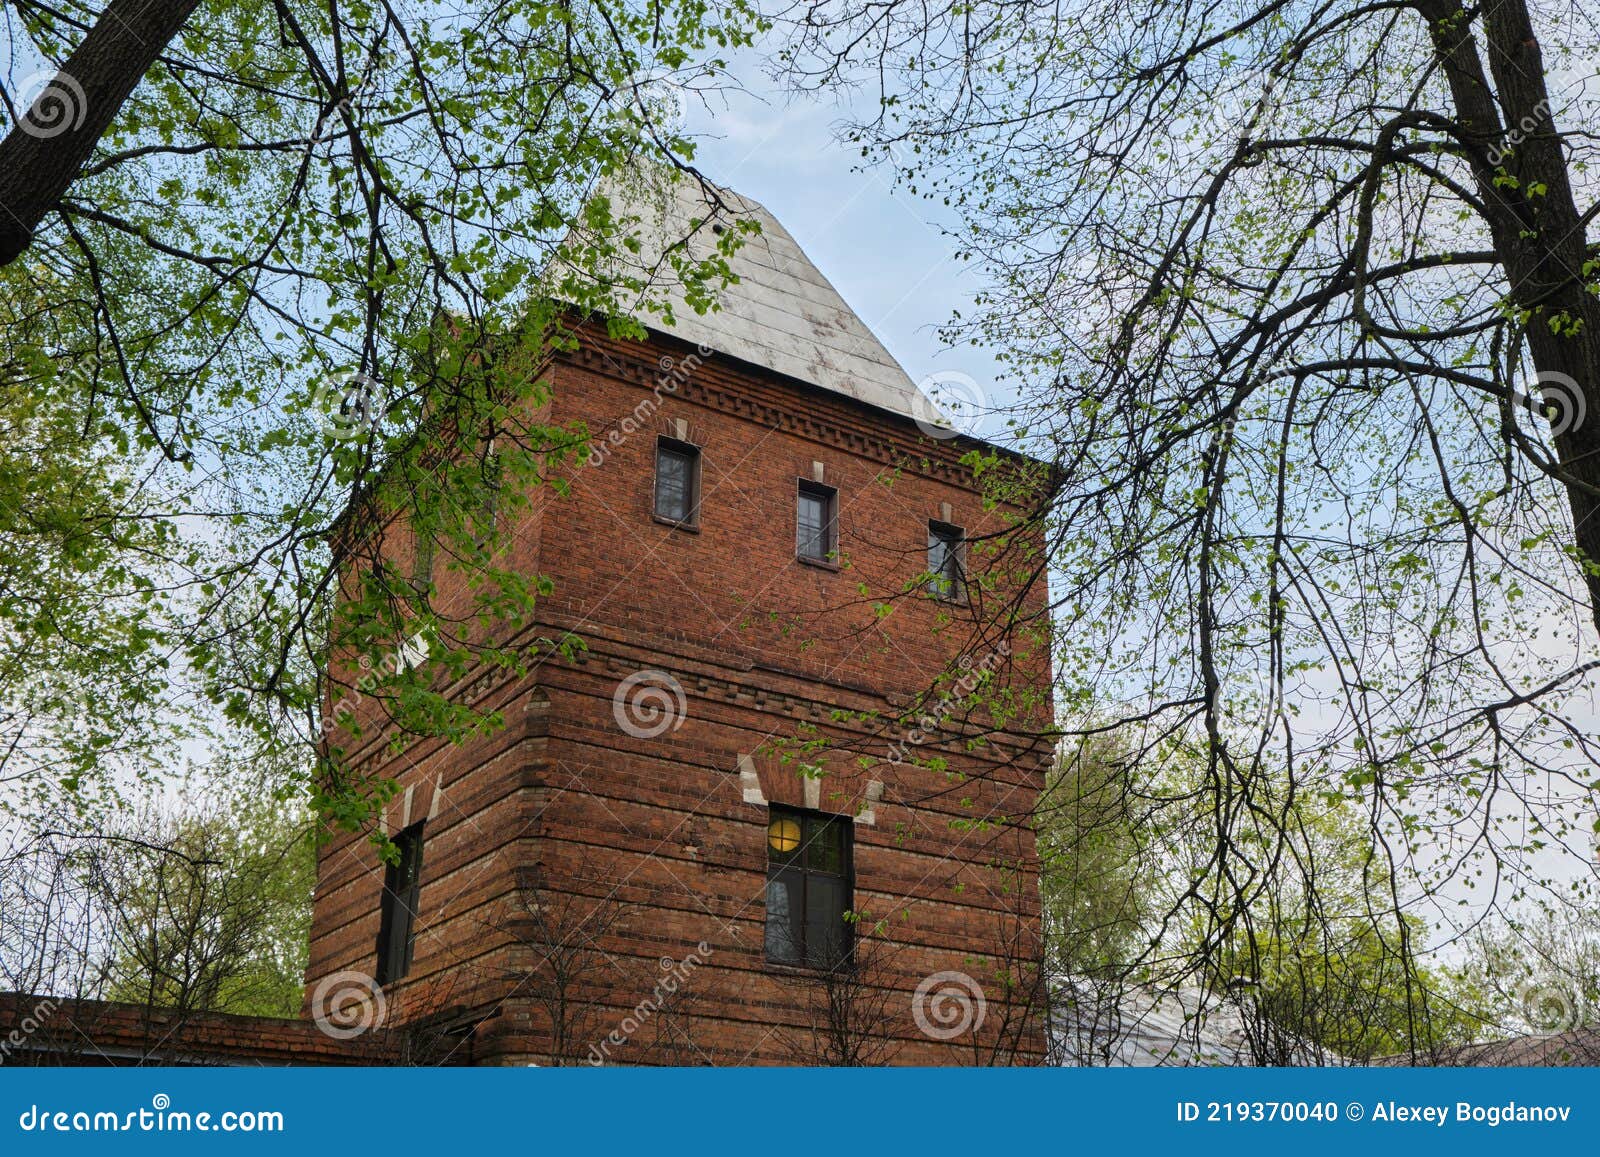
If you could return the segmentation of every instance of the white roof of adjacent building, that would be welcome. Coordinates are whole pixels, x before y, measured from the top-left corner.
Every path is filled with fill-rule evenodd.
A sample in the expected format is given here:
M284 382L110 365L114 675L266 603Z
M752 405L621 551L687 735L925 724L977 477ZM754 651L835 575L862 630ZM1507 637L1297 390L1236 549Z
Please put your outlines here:
M1050 1028L1055 1050L1063 1065L1130 1067L1250 1066L1257 1063L1251 1041L1251 1019L1246 1009L1233 999L1218 996L1189 985L1170 988L1135 986L1099 991L1094 984L1058 978ZM1272 1033L1274 1046L1288 1052L1296 1065L1336 1065L1344 1063L1340 1057L1292 1034ZM1257 1023L1257 1033L1271 1030Z
M675 179L658 176L603 188L617 214L641 219L632 229L639 242L639 252L620 255L627 269L606 269L606 273L640 280L639 300L650 298L670 305L671 321L638 311L645 323L684 340L915 420L942 426L948 422L771 213L763 205L729 191L677 175ZM754 220L760 233L746 235L728 263L734 279L715 293L716 307L701 313L692 305L662 253L671 245L686 242L689 255L698 259L714 255L721 233L740 220Z

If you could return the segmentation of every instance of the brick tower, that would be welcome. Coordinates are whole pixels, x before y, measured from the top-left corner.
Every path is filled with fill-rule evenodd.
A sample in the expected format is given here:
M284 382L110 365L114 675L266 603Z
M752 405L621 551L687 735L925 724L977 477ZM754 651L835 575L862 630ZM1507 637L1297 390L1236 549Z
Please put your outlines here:
M314 1007L344 984L380 987L389 1030L415 1029L418 1060L504 1064L1039 1063L1044 1053L1034 841L1027 823L1048 760L1048 660L1010 621L1043 613L1044 590L998 582L976 595L995 533L1026 539L1015 507L987 505L965 456L982 445L937 428L915 385L765 208L725 193L737 213L761 225L730 262L737 277L713 313L678 307L674 327L631 342L586 327L578 350L547 362L553 422L585 421L596 451L574 479L571 498L542 501L512 535L515 566L555 579L529 636L582 638L581 659L545 661L523 679L497 670L466 673L449 692L504 713L503 729L457 747L432 740L392 757L381 732L365 737L353 760L401 784L383 819L402 856L388 867L361 836L338 837L320 855L307 996ZM960 709L977 684L1010 690L1024 707L1001 728ZM660 211L670 221L719 221L698 189L678 188Z

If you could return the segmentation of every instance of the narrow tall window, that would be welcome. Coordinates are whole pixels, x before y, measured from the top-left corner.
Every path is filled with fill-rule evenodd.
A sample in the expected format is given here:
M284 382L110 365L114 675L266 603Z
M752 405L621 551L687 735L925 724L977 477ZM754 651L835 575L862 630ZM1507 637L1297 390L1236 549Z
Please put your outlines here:
M481 465L481 477L484 488L474 526L474 544L480 548L490 541L497 527L504 479L504 467L495 447L495 439L491 438Z
M928 570L930 577L927 590L936 597L952 601L965 601L965 548L964 531L959 527L936 521L930 521L928 532Z
M693 526L698 520L700 460L700 450L691 444L662 436L657 443L654 513L658 519Z
M411 965L415 935L415 918L419 907L423 841L423 823L416 823L393 837L400 858L386 868L377 951L378 959L377 980L380 985L386 985L405 976Z
M807 480L801 480L799 484L797 506L797 557L813 561L836 562L837 546L837 492L833 488Z
M850 960L852 939L846 918L851 902L851 825L847 819L775 807L771 809L767 836L769 865L766 898L765 950L768 961L830 969Z
M427 592L431 585L435 554L435 540L430 530L414 529L414 548L412 574L412 586L419 594Z

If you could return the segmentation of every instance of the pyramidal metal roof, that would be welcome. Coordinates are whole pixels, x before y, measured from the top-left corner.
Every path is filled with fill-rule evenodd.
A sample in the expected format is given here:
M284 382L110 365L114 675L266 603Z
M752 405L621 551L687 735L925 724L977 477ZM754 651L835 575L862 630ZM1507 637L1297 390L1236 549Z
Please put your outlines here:
M640 300L650 297L671 305L672 322L640 312L641 321L692 344L702 346L914 420L944 424L941 413L801 249L795 239L764 206L737 193L675 174L676 179L656 177L603 186L614 214L640 218L632 228L640 250L627 255L627 275L641 280ZM757 222L759 233L742 235L742 242L728 262L734 280L714 293L717 308L698 313L662 256L667 246L683 242L694 259L714 255L721 233L745 218Z

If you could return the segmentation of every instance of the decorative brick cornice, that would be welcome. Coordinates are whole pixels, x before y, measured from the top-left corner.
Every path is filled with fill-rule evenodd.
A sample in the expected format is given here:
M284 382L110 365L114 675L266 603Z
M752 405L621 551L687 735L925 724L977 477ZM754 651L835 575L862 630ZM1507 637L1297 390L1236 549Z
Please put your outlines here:
M855 456L912 472L977 493L982 492L971 468L960 460L967 451L985 444L961 437L940 441L922 435L912 420L880 411L836 394L717 354L676 385L674 393L681 398L766 427L782 430ZM649 356L653 347L585 334L577 351L561 355L562 361L648 390L659 378L658 362ZM812 409L804 410L782 404L783 395L803 397ZM815 409L826 409L831 417L820 417ZM666 334L655 341L677 341ZM996 451L1013 458L1010 452L995 446ZM757 396L757 388L771 396Z

